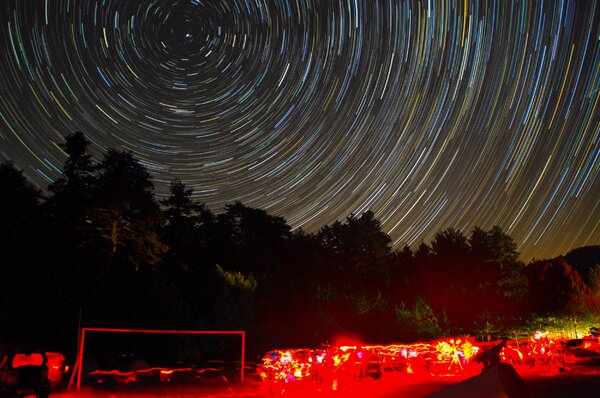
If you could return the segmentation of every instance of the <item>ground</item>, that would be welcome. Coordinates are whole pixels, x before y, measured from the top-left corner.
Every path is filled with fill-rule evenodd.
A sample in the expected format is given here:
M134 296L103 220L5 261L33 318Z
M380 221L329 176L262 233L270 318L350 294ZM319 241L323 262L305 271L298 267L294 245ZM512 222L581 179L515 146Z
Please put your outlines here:
M271 394L259 380L251 377L245 383L223 383L218 386L157 386L144 388L135 386L117 388L110 390L83 388L79 391L52 393L53 398L110 398L117 397L140 398L168 397L185 398L214 398L235 397L258 398L278 396L287 397L332 397L339 398L362 397L385 398L420 398L462 381L471 376L448 376L424 378L416 378L409 374L385 374L381 380L363 379L337 391L318 391L312 388L295 387L281 394ZM591 398L600 396L600 367L584 366L575 366L569 369L551 369L543 367L532 368L526 367L519 368L518 372L524 381L529 398L561 398L566 397Z

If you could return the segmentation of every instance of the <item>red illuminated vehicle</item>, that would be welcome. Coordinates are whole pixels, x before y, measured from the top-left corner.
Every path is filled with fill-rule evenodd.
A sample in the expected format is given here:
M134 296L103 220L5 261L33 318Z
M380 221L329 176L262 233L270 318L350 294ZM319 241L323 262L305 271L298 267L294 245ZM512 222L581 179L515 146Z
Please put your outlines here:
M0 361L0 397L4 398L7 397L34 395L39 398L47 398L49 394L50 384L48 366L48 358L45 352L24 352L4 355Z
M565 345L563 356L564 363L568 365L581 364L600 364L600 343L597 339L589 338L585 338L581 339L577 339L569 340Z
M47 359L48 373L48 378L50 383L50 387L53 388L57 387L63 382L64 376L70 369L65 357L62 353L54 352L46 352Z

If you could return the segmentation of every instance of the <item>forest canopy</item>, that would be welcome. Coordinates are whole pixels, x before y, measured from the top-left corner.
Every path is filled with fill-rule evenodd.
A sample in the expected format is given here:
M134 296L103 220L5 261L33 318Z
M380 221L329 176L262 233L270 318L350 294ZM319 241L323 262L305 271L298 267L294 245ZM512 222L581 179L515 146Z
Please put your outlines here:
M562 257L523 264L513 239L497 225L487 229L476 227L467 233L451 227L437 233L433 241L414 247L391 248L391 241L372 211L350 215L313 233L290 227L285 219L234 201L217 214L194 199L193 190L177 179L171 182L168 196L157 200L150 172L129 152L110 149L98 160L88 153L89 142L83 133L67 135L61 147L67 155L61 177L49 185L46 194L34 187L10 161L0 164L0 215L1 317L0 342L10 344L54 345L63 350L76 339L77 325L104 327L186 329L247 329L253 349L259 352L278 346L306 346L320 344L338 333L351 332L371 342L409 341L459 333L485 338L541 315L597 316L600 296L600 266L597 261L585 267L584 276Z

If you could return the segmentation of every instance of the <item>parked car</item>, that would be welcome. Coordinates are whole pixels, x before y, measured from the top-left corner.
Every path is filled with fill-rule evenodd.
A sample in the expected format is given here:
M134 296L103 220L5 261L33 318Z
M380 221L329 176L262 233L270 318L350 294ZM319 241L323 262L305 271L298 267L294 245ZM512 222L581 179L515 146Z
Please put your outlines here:
M563 356L564 363L568 365L581 364L600 364L600 343L599 339L587 338L577 339L569 340L565 345Z
M49 394L50 384L48 376L48 358L45 352L22 352L4 355L0 361L0 397L4 398L7 397L34 395L38 398L47 398Z

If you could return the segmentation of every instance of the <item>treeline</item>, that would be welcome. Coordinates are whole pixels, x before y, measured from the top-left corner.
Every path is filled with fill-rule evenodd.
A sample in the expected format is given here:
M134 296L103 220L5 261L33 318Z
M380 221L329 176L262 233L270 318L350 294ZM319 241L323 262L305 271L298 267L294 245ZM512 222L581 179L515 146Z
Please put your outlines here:
M46 196L34 187L9 161L0 165L0 320L0 343L52 346L68 352L74 348L79 326L170 329L247 329L250 349L258 352L282 346L316 346L342 332L353 333L372 343L435 338L448 334L471 334L483 338L539 314L580 314L598 311L600 267L591 268L584 278L561 258L523 265L513 239L498 227L473 229L468 236L452 228L439 232L432 242L393 251L390 239L372 212L349 216L343 221L324 226L316 234L292 229L283 218L235 202L218 214L194 200L193 190L177 179L171 183L169 196L162 200L155 198L151 174L128 152L109 149L99 161L88 154L89 142L81 132L67 136L61 146L67 155L61 177L49 185Z

